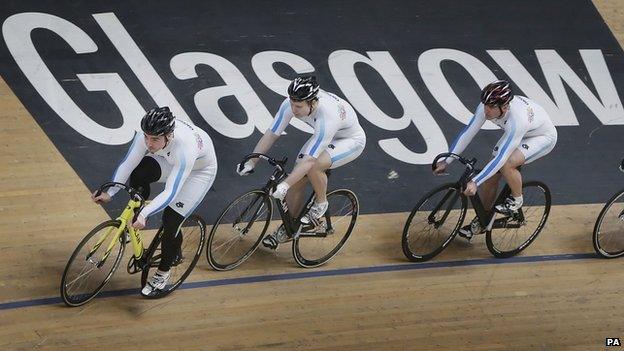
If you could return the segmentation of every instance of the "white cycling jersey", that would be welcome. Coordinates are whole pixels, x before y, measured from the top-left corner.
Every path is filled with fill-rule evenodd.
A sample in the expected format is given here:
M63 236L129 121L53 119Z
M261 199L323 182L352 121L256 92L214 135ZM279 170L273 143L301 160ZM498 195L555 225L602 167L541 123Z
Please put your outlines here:
M366 135L358 120L357 115L349 103L333 94L321 90L318 94L318 105L311 115L300 119L314 128L314 135L305 143L300 155L308 155L317 159L324 150L329 152L332 162L333 169L354 159L362 153L366 142ZM286 98L276 114L273 123L267 131L280 136L290 122L294 115L290 106L290 99Z
M162 210L170 204L175 203L177 208L171 207L179 213L185 216L191 212L201 201L210 187L216 175L217 167L217 159L212 140L205 131L180 119L176 119L173 139L164 148L154 153L149 153L145 141L144 135L141 131L136 134L128 152L113 175L113 181L123 183L127 181L131 173L145 156L154 157L161 167L161 181L165 181L165 189L158 195L140 212L144 218ZM111 187L107 192L112 196L120 189Z
M557 139L557 130L545 110L535 102L523 96L516 95L510 103L508 112L501 118L489 120L504 130L504 134L498 142L493 153L494 157L473 180L478 186L497 172L504 164L514 150L518 149L525 155L525 163L529 163L547 154L553 149ZM452 144L449 151L460 155L465 149L486 121L484 106L481 102L477 107L474 116ZM454 159L450 158L446 161L450 163Z

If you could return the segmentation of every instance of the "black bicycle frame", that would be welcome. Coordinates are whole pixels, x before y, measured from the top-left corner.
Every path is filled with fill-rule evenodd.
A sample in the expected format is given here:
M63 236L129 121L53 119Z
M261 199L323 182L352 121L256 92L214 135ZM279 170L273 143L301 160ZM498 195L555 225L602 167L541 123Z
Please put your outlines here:
M282 220L286 232L288 236L293 237L299 230L302 225L301 220L311 207L314 195L314 191L308 199L298 216L294 218L290 215L289 210L284 201L276 201L278 211ZM274 190L278 183L288 176L288 173L284 171L283 167L288 159L284 158L280 162L266 155L256 153L248 155L243 159L242 163L252 158L261 158L266 160L272 165L276 167L265 186L259 190L269 195ZM249 211L262 199L259 195L254 201L243 210L241 216L232 224L234 225L242 220ZM254 214L243 231L245 233L250 229L259 215L262 207L259 207ZM327 231L331 230L331 222L327 213L326 217L327 223ZM326 171L328 177L330 174L330 170ZM322 236L318 233L315 233L314 236Z
M507 183L504 187L498 195L496 200L490 210L485 209L478 193L470 197L470 199L481 227L488 230L500 228L519 228L524 221L524 217L522 208L516 213L499 218L492 222L496 212L494 208L497 204L503 203L512 191ZM433 224L436 228L442 225L456 202L460 195L455 192L449 191L440 202L432 211L428 218L429 222ZM433 169L440 158L451 157L458 160L466 166L466 170L455 184L455 188L459 189L461 193L465 189L466 185L478 171L474 167L476 159L467 160L458 155L450 153L445 153L437 156L432 165ZM449 203L446 208L443 216L439 221L435 222L435 215L442 205L448 200L451 195L455 197ZM516 223L509 223L510 219Z

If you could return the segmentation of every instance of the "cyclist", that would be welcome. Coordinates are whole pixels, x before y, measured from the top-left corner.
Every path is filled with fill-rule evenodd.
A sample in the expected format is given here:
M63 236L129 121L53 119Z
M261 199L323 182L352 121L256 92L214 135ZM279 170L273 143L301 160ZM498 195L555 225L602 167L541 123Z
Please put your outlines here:
M275 199L285 201L292 214L299 213L303 206L304 187L309 179L315 193L315 200L304 222L311 222L322 217L326 211L328 206L326 195L328 179L325 171L343 166L357 158L364 150L366 138L363 128L359 124L357 116L351 105L344 100L331 93L321 90L315 76L303 75L293 79L288 88L288 97L284 100L276 114L273 123L256 145L253 153L266 153L283 132L293 117L300 119L314 128L314 133L303 146L298 155L294 169L286 179L277 185L272 195ZM262 240L264 246L275 249L278 244L289 240L283 226ZM254 169L257 159L253 159L237 166L237 172L241 175L247 175Z
M201 202L214 181L217 170L217 160L212 141L205 131L189 123L175 118L167 106L149 110L141 120L142 133L136 134L128 152L117 168L113 176L113 181L123 183L129 179L129 186L139 190L146 200L150 194L150 184L154 182L165 182L165 189L141 210L132 226L137 229L142 229L146 224L146 219L162 210L163 235L161 245L161 259L157 270L141 291L142 296L155 297L165 288L169 279L171 266L182 259L181 254L182 236L179 229L184 219L190 215ZM119 189L111 188L97 197L92 193L92 200L97 203L108 203Z
M514 96L510 82L503 80L499 80L489 84L482 90L479 104L476 109L474 116L452 144L450 152L458 154L464 151L467 146L485 122L489 120L504 130L504 134L493 149L493 158L473 180L468 183L464 192L465 196L472 196L476 193L477 187L481 186L480 194L485 208L491 209L496 196L499 181L502 175L511 189L511 197L505 200L504 204L496 206L496 210L502 213L510 213L519 210L523 204L522 189L522 178L518 167L536 160L548 154L555 146L557 139L557 131L546 111L534 101L523 96ZM469 239L475 234L483 232L476 217L470 224L460 229L459 234ZM442 174L452 159L447 159L437 163L434 174Z

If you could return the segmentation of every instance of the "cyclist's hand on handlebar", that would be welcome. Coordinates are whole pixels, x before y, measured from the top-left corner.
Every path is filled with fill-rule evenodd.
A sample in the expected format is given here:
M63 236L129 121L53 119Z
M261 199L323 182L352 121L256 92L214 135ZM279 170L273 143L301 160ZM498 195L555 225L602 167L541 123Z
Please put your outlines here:
M436 168L432 172L436 175L440 175L444 173L446 169L447 165L448 164L444 161L440 161L436 164Z
M253 170L255 165L253 161L251 160L246 161L248 162L243 163L239 163L236 168L236 172L241 176L245 176L250 174Z
M136 229L142 229L144 228L146 224L146 220L143 216L139 214L136 219L132 224L132 227Z
M107 203L111 201L111 196L106 192L102 192L99 196L95 196L97 192L97 191L93 193L92 192L91 197L92 201L99 204Z
M477 186L475 182L474 181L470 181L466 184L466 188L464 191L464 195L468 196L472 196L476 194L477 190Z

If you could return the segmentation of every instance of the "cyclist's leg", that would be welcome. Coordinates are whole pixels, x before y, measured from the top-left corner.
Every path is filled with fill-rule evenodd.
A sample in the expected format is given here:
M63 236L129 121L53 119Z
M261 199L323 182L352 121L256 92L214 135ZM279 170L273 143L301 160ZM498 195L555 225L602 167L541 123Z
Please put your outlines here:
M179 231L180 226L186 217L179 213L170 206L167 206L163 212L162 220L163 228L163 232L161 244L161 259L158 268L161 272L166 272L170 270L172 264L179 252L182 244L182 236Z
M499 183L502 176L499 171L484 182L481 186L479 190L479 196L485 209L489 211L492 207L496 198Z
M505 179L511 190L511 195L516 198L522 196L522 177L518 167L525 163L525 158L524 154L518 149L514 150L500 170L500 172Z
M323 151L319 157L315 160L312 168L308 171L307 175L313 188L315 192L316 198L316 203L323 203L327 201L326 195L328 182L327 175L325 171L330 168L331 164L331 157L327 151Z
M180 231L180 227L186 218L192 214L195 209L202 201L213 183L216 176L216 166L203 169L195 170L190 173L177 196L173 200L164 210L162 218L163 232L161 242L161 257L158 269L152 279L145 287L143 294L150 295L149 286L158 289L163 289L165 286L169 277L169 272L172 265L180 253L183 240L183 235Z
M305 187L308 182L308 178L304 177L292 186L289 189L286 195L286 200L291 216L297 216L301 210L304 204L303 204L305 192L304 191Z
M365 145L365 138L360 139L337 139L332 141L326 150L330 157L331 164L330 169L336 169L358 158L363 152Z
M522 165L530 163L548 154L554 147L556 143L556 136L543 135L543 136L528 137L522 140L519 147L515 150L502 168L501 172L510 186L513 197L522 196L522 178L520 172L517 168Z
M158 181L162 178L162 174L167 172L167 167L164 165L165 161L160 157L145 156L132 172L129 178L129 185L133 188L139 190L141 194L145 199L149 198L150 192L150 184Z
M153 276L146 283L141 292L142 296L151 297L155 296L165 289L170 279L170 269L172 263L180 249L182 242L182 237L179 233L179 228L185 218L167 205L163 213L162 219L163 233L161 239L161 252L159 265Z
M303 178L293 185L290 186L286 196L286 200L290 210L291 215L297 216L303 207L304 205L305 187L310 180L311 182L310 174L313 174L312 169L318 168L316 159L313 159L315 163L311 170L308 171ZM305 160L309 160L311 158L305 155L304 153L310 143L314 140L311 138L303 145L295 161L295 169L299 163ZM324 156L329 160L328 155ZM322 154L319 159L323 158Z
M307 174L313 186L316 196L315 203L310 210L310 215L313 219L322 217L328 207L327 196L327 192L328 180L326 172L327 169L334 169L342 166L356 159L363 152L365 141L357 139L335 139L329 144L327 149L322 152L312 168Z
M547 136L538 136L522 140L521 145L519 149L523 154L525 158L524 164L528 164L546 155L551 152L554 148L557 140L557 135L551 135Z

